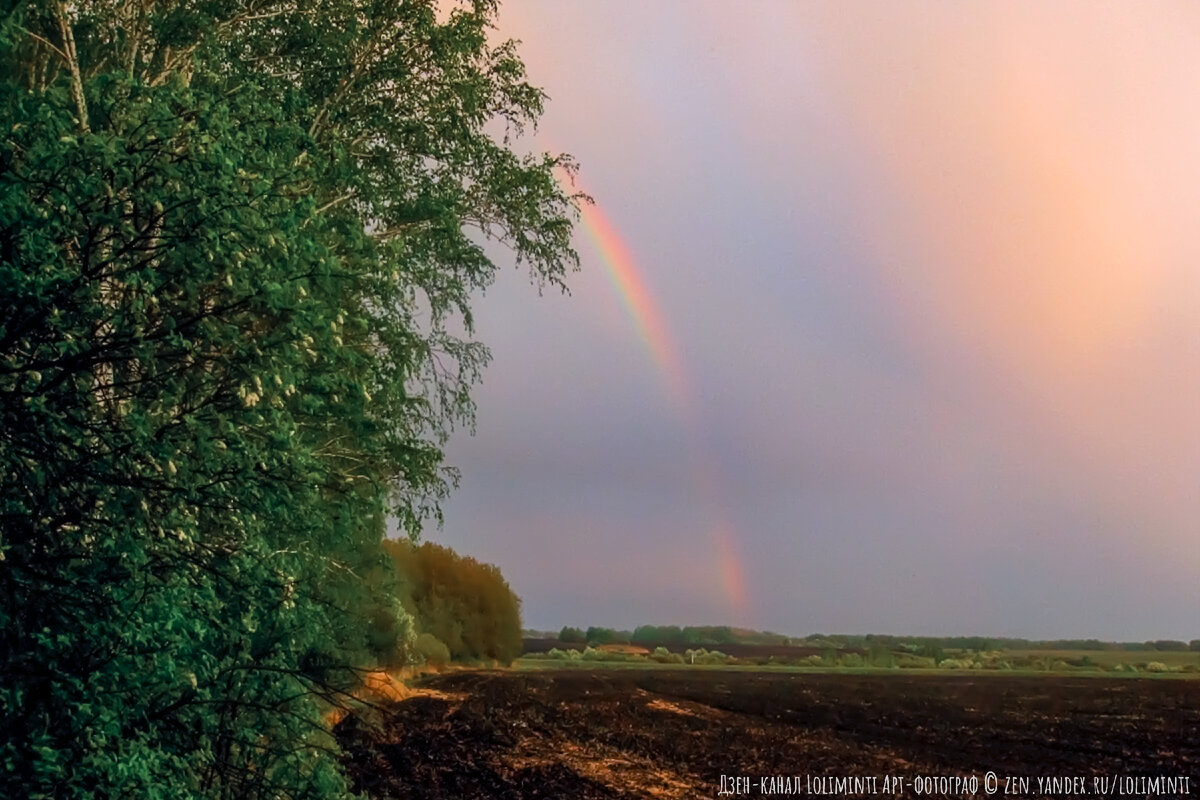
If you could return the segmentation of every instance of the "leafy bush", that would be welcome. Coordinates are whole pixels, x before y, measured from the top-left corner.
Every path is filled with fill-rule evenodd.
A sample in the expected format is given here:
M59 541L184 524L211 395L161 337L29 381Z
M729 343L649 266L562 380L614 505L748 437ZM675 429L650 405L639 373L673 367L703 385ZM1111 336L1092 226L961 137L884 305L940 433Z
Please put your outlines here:
M690 649L685 652L685 663L701 665L713 665L726 664L730 657L719 651L709 651L703 648Z
M669 664L684 664L685 660L682 654L670 652L666 647L658 646L650 656L650 659L658 663Z
M937 664L938 668L945 669L971 669L975 665L973 661L969 659L949 658L944 658Z
M434 636L428 633L421 633L415 640L414 649L422 658L427 665L442 666L450 663L451 657L448 647Z

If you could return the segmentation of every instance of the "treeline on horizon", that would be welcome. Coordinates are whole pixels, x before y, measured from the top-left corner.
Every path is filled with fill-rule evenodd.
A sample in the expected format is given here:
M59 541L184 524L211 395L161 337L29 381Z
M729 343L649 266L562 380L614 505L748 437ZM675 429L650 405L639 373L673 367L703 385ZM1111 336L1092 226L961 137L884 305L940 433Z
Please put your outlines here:
M565 626L559 631L525 631L528 638L556 639L562 643L595 645L604 644L684 644L707 645L736 644L815 647L840 649L884 647L897 650L926 651L934 649L984 651L1007 650L1059 650L1157 652L1200 651L1200 638L1189 641L1163 639L1138 642L1112 642L1092 638L1040 640L1004 637L964 636L935 637L876 634L854 635L817 633L802 637L728 626L707 626L641 625L631 631L593 626L585 628Z

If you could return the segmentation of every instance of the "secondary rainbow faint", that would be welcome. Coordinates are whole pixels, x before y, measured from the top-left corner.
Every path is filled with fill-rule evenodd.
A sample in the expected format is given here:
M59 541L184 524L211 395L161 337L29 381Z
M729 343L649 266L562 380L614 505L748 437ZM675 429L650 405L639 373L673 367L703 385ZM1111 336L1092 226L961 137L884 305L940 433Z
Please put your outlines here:
M672 404L681 418L689 439L691 473L699 503L703 504L709 524L708 533L718 566L719 580L735 625L748 625L749 605L745 580L745 569L738 550L734 526L723 497L719 468L701 435L700 417L695 392L672 336L665 316L655 299L629 248L599 203L583 203L581 210L581 226L598 254L606 276L616 292L650 359L662 375ZM579 190L577 179L571 185L560 175L568 192Z

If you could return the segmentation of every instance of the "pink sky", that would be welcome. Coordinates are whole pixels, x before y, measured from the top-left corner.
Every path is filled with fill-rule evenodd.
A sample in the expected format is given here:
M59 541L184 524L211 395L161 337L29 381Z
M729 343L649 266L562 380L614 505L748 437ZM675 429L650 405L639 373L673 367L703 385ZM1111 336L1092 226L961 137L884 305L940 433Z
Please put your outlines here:
M480 335L497 357L479 392L479 436L455 440L450 453L465 475L437 538L499 564L524 601L529 625L729 622L734 613L720 578L729 556L705 533L704 504L684 472L697 446L717 465L748 600L737 622L780 630L1143 638L1200 636L1200 79L1200 8L1190 4L824 3L638 3L522 1L501 8L502 33L520 38L531 78L552 97L538 141L574 153L674 340L698 410L695 425L681 421L606 272L603 252L579 237L584 266L569 298L538 298L517 279L504 279L479 304ZM645 576L647 563L678 563Z

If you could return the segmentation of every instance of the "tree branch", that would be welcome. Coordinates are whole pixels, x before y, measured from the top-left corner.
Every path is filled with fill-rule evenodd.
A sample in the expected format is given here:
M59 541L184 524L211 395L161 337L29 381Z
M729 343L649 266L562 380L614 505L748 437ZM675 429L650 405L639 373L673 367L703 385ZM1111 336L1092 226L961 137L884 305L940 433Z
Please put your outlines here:
M90 128L85 98L83 90L82 76L75 45L71 23L68 17L63 0L58 0L55 4L55 15L57 19L63 41L63 50L58 52L64 56L71 73L71 94L77 108L79 126L82 133L90 133Z

